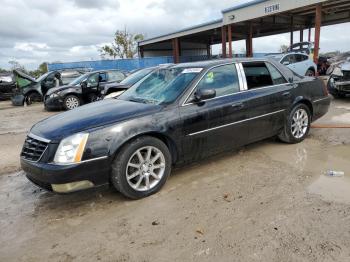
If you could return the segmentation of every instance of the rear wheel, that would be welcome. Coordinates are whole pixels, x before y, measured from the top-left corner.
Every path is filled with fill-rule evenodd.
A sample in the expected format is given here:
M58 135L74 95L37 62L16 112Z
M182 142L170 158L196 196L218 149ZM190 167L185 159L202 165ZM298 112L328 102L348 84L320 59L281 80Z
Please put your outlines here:
M125 196L132 199L140 199L151 195L157 192L162 188L170 174L171 170L171 156L168 147L160 140L154 137L144 136L145 137L140 137L126 144L118 154L112 165L111 182L116 189Z
M80 106L81 103L79 97L78 97L74 95L69 95L65 97L64 102L64 108L67 110L71 110Z
M42 102L42 98L40 94L36 92L33 92L31 93L26 96L26 101L27 105L32 105L30 104Z
M284 130L278 136L281 141L288 143L298 143L304 140L308 134L310 129L311 121L311 115L309 107L304 104L298 104L293 108L285 122Z

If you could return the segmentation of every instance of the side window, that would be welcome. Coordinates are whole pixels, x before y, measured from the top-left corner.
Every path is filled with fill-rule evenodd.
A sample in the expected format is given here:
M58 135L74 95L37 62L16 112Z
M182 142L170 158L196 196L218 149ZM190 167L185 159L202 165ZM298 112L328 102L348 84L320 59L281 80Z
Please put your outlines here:
M246 77L248 87L249 91L251 89L259 88L267 86L270 86L274 84L272 78L268 69L265 63L263 62L253 62L251 63L243 63L243 66Z
M231 65L227 65L214 68L208 72L206 74L203 78L199 83L196 90L214 89L216 92L216 97L232 94L239 92L239 82L237 73L236 68L234 64L229 64Z
M283 84L287 83L286 79L283 76L276 68L276 67L269 63L266 63L266 65L269 71L274 85Z
M118 82L122 81L125 77L124 74L118 71L112 71L108 72L108 82Z
M281 61L281 64L287 65L285 64L290 64L289 58L290 60L290 55L285 56Z
M309 59L309 57L305 55L301 55L302 59L301 57L301 61L305 61Z
M98 73L94 73L94 74L88 77L87 82L87 87L94 87L98 86L100 74Z
M100 73L99 76L99 82L107 82L107 74L105 73Z

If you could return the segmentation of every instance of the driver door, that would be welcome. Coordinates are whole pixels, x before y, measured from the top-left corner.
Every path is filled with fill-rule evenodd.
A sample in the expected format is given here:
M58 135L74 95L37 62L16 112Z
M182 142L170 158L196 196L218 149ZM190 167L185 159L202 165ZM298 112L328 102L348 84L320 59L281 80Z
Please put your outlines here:
M92 93L97 93L99 85L99 81L100 73L95 73L91 75L90 75L87 80L85 85L82 86L82 94L87 97Z
M203 89L210 89L216 91L216 97L208 100L197 102L191 102L191 96L190 100L180 107L180 114L182 119L183 133L183 145L184 161L189 162L233 148L245 143L248 138L248 130L245 129L246 123L243 121L247 115L244 98L240 95L240 84L235 64L229 64L216 67L208 71L194 90Z

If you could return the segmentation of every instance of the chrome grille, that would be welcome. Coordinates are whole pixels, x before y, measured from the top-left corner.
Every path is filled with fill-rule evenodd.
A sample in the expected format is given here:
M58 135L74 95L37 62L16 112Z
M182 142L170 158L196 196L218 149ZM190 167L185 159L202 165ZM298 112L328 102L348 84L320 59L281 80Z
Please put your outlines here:
M30 136L27 136L22 149L21 156L22 157L27 160L31 161L36 162L40 160L43 154L48 146L48 143L34 138Z

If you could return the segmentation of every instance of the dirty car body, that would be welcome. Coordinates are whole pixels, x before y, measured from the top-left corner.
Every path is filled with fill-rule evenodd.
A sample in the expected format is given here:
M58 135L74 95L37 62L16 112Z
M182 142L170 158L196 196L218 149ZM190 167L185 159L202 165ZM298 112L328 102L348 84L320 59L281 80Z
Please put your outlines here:
M270 137L278 135L282 138L290 115L297 120L300 113L309 112L308 125L305 129L300 121L294 121L294 126L302 127L305 132L296 138L291 142L300 142L306 135L311 122L326 114L331 103L323 81L313 77L299 77L282 65L270 59L238 59L212 61L175 65L167 69L166 73L160 78L152 74L142 83L132 87L117 99L108 99L84 106L52 117L42 121L33 126L26 140L21 155L21 164L29 180L46 189L64 193L111 183L126 196L132 198L141 198L157 192L165 181L168 170L174 165L181 165L201 159L217 153L229 150ZM159 185L156 179L146 175L158 168L164 173L158 173ZM152 161L136 164L132 162L148 158ZM173 79L166 85L157 85L168 78ZM71 153L73 139L78 151ZM146 157L145 148L149 149L150 155ZM156 168L153 161L160 161ZM137 167L136 172L128 166ZM70 153L65 155L63 147ZM65 163L67 158L74 159ZM123 156L126 161L124 168Z
M346 62L339 67L335 68L332 74L329 79L328 84L327 84L329 92L335 97L345 97L345 96L350 94L350 62Z

